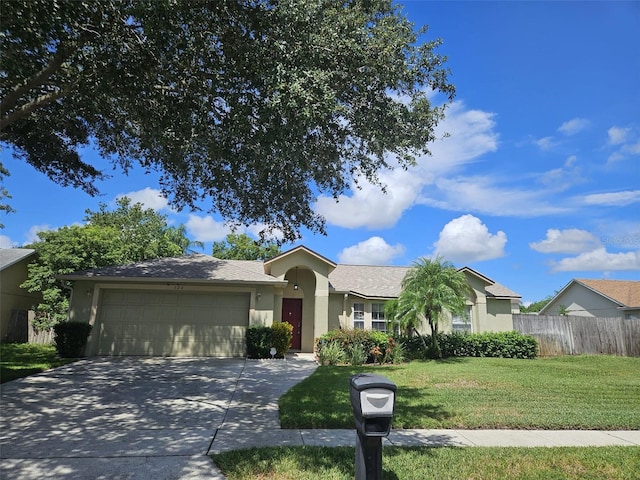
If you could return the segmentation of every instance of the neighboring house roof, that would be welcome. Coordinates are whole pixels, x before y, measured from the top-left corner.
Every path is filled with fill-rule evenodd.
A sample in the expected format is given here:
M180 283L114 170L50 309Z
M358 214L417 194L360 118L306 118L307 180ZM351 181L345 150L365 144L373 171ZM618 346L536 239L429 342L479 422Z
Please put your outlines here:
M224 260L201 254L195 254L176 257L162 258L133 264L88 270L67 275L61 275L60 278L71 280L97 280L101 279L110 280L132 280L165 281L169 280L178 281L206 281L215 283L220 282L251 283L286 284L263 272L262 262L231 260Z
M608 280L575 279L575 282L579 283L619 304L620 307L640 307L640 281Z
M336 292L350 293L364 297L383 298L395 298L400 294L402 281L410 267L378 266L348 265L338 264L333 272L329 273L329 282Z
M35 250L33 249L12 248L6 249L2 248L4 249L0 249L0 270L3 270L35 254Z

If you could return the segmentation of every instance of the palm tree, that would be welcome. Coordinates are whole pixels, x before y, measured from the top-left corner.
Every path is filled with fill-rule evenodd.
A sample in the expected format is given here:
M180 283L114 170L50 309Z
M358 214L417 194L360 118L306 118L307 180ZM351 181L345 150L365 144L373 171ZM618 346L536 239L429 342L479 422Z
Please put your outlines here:
M418 328L425 319L431 330L431 354L439 358L441 354L437 338L439 323L445 310L455 315L463 313L469 288L465 275L448 262L439 256L434 259L422 258L416 261L413 266L407 273L402 282L402 290L398 298L397 305L396 317L404 331L418 333Z

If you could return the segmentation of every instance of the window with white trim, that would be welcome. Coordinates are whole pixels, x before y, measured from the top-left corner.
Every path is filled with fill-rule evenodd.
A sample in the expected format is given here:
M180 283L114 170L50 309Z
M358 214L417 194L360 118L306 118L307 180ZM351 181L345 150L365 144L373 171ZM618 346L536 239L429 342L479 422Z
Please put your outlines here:
M472 332L472 321L471 306L467 305L465 308L465 313L461 316L453 316L452 321L452 330L455 332Z
M353 303L353 325L355 329L364 329L364 318L365 316L364 303Z
M384 303L371 303L371 310L372 324L371 326L372 330L376 330L386 332L387 329L384 312Z

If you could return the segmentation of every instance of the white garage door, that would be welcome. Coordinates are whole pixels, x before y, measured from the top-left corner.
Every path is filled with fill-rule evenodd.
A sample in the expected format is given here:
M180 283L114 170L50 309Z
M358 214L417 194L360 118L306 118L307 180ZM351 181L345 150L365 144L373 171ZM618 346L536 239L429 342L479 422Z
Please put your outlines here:
M249 313L249 293L173 292L146 290L108 290L103 291L99 317L100 333L98 355L200 356L245 356L245 337Z

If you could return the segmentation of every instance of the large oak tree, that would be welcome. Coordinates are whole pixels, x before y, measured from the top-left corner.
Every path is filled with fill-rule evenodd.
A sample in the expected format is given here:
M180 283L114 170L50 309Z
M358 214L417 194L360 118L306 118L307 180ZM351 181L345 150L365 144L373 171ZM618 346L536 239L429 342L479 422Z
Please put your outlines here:
M324 221L312 208L318 192L339 196L359 174L377 183L377 172L397 162L404 168L434 140L434 129L454 93L443 58L436 52L441 40L424 41L398 7L385 0L25 0L1 2L0 140L25 161L61 185L79 187L92 195L98 194L94 181L108 177L105 162L93 163L79 154L79 148L92 142L102 155L125 173L135 164L161 173L160 188L175 208L198 210L200 205L236 224L260 223L283 231L285 240L298 239L302 226L323 233ZM431 91L445 93L440 106L429 101Z

